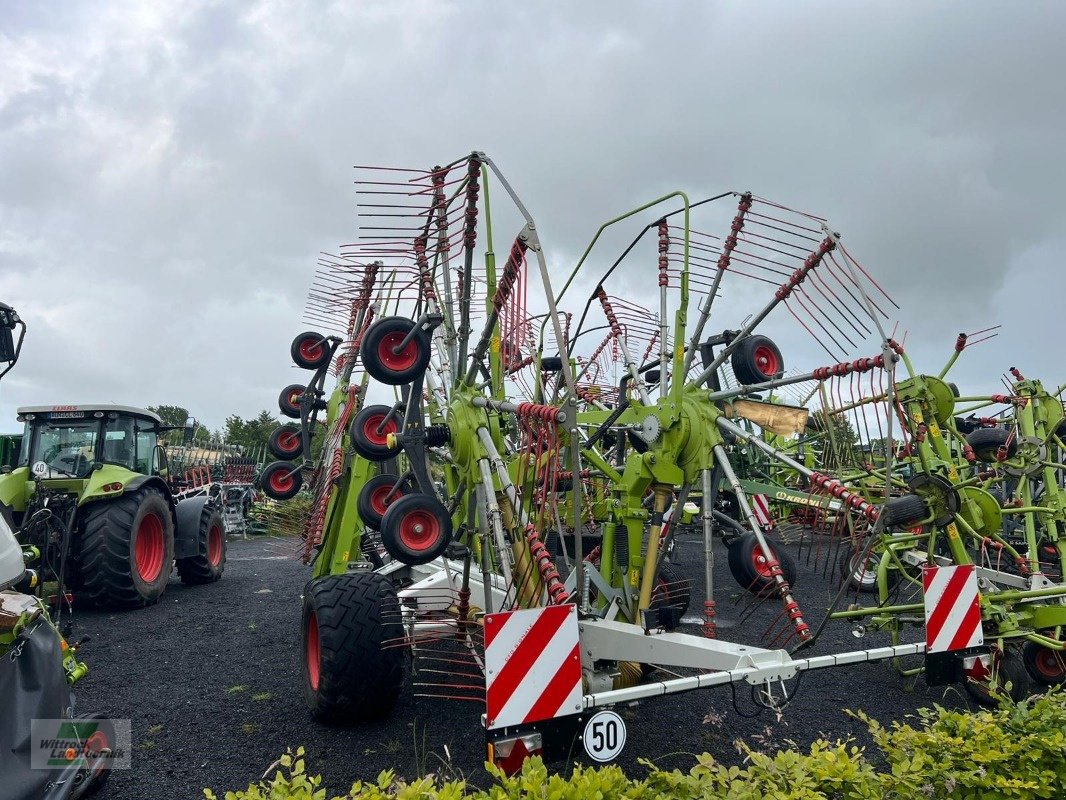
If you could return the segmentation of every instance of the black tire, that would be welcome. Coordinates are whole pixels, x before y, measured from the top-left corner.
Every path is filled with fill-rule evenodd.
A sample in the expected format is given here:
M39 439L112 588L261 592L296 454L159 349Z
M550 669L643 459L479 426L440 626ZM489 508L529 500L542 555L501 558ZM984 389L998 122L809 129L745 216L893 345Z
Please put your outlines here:
M380 532L383 546L392 557L404 564L417 565L428 563L441 555L452 540L452 521L445 506L433 496L425 494L408 494L393 502L386 511L381 522Z
M292 384L284 388L279 395L279 409L282 414L290 418L299 419L301 415L300 404L300 399L306 388L303 384Z
M1022 659L1026 670L1029 676L1038 683L1045 686L1058 686L1066 682L1066 651L1057 651L1033 642L1026 642L1022 649Z
M763 335L752 335L742 340L733 351L730 358L733 371L737 381L742 385L757 384L782 377L784 373L784 362L780 350L772 340Z
M399 412L391 416L387 424L382 427L382 422L392 411L392 407L383 405L371 405L363 408L355 416L349 426L349 436L352 448L361 456L373 462L380 462L395 457L400 448L390 448L387 443L388 433L398 433L402 419Z
M276 428L271 434L268 441L268 449L274 457L280 460L294 460L302 455L303 445L300 425L289 423Z
M662 564L652 591L651 608L655 609L665 607L669 607L674 610L678 621L688 610L691 603L692 580L682 576L679 570L672 565Z
M911 494L898 497L890 498L881 510L885 528L909 528L929 518L929 511L924 499L918 495Z
M205 508L201 514L197 542L197 555L176 560L177 571L182 582L189 585L201 585L217 581L222 577L225 567L227 548L225 530L221 513L215 508Z
M1029 696L1031 684L1030 678L1021 657L1013 647L1004 651L993 648L991 674L987 680L975 680L964 673L963 684L968 694L980 705L987 707L996 707L999 703L999 697L1004 691L1015 703ZM1006 684L1010 684L1009 691Z
M368 329L360 345L360 357L367 373L380 382L389 385L400 385L410 383L424 373L430 358L430 343L428 337L421 332L415 335L400 353L392 352L416 326L416 321L403 317L394 316L381 318Z
M361 519L366 526L375 529L380 529L384 515L392 504L405 494L404 487L400 487L386 503L385 498L392 492L398 480L397 476L389 474L379 474L369 479L360 491L357 500L357 510Z
M290 462L282 461L275 461L265 467L258 478L261 490L274 500L286 500L295 496L300 490L302 486L302 475L301 470Z
M122 609L143 607L157 602L168 584L174 561L174 525L170 504L157 488L144 488L111 500L98 501L85 508L78 550L78 561L82 591L92 604L102 608Z
M404 634L396 590L390 579L374 572L326 576L310 583L305 591L302 628L303 678L305 699L313 717L322 722L366 722L386 717L396 704L404 679L402 638Z
M731 574L741 587L756 595L761 595L776 590L776 583L772 576L768 575L764 558L755 535L750 532L730 542L728 549L728 563ZM784 577L790 586L794 587L796 579L796 565L791 556L774 543L767 541L779 564Z
M966 439L978 460L985 463L997 463L999 448L1007 444L1009 438L1011 443L1007 447L1007 458L1012 458L1018 453L1017 437L1011 437L1011 432L1004 428L997 427L993 428L980 428L967 435Z
M331 358L331 350L325 336L316 332L309 331L297 335L292 342L290 349L291 356L295 364L299 367L310 370L316 370L328 364Z
M550 356L541 358L540 367L543 372L551 372L553 373L562 371L562 358L558 356Z

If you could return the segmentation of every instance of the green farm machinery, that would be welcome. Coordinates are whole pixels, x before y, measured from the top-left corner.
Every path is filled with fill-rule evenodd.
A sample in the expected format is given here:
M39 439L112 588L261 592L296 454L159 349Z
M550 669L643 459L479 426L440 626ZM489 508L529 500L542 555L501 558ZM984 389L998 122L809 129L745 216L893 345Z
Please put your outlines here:
M489 759L511 770L530 752L559 757L602 707L719 685L748 683L759 704L787 703L786 682L803 672L869 661L925 657L932 679L996 685L995 669L978 682L972 664L995 665L998 642L1014 637L1058 651L1061 575L999 591L950 536L966 526L1033 566L1038 553L1062 549L1057 526L1061 477L1046 448L1052 419L1018 422L1019 451L1028 446L1043 469L1035 483L999 481L1026 543L1022 549L995 539L987 473L967 459L966 437L950 433L957 399L947 383L915 374L904 348L885 330L893 302L823 219L746 193L728 192L696 202L675 191L601 225L562 286L556 286L532 216L490 157L477 153L425 171L361 171L358 184L368 222L359 243L324 259L311 292L307 319L322 329L297 335L290 354L311 378L283 389L278 406L295 421L276 430L260 486L277 500L305 497L299 521L310 572L302 617L304 692L313 715L327 722L381 718L396 704L409 663L417 693L484 702ZM910 622L941 613L932 600L891 603L893 587L968 583L976 578L977 625L989 640L944 648L899 634ZM724 544L731 572L755 606L778 607L760 646L720 640L713 562ZM797 592L803 572L771 532L775 518L792 515L808 553L844 577L837 598L814 619ZM802 657L836 617L891 631L892 643L863 650ZM675 571L668 555L684 530L702 538L705 596L689 617L695 581ZM776 338L807 360L824 351L828 365L789 373ZM497 265L492 231L504 221L518 231ZM872 587L879 592L877 606L841 608L844 597ZM723 203L733 207L724 237L696 229L697 217L721 224ZM489 212L490 181L511 201ZM640 275L651 275L657 291L639 292ZM1001 472L1016 468L1008 441ZM633 301L638 295L658 298L654 310ZM1020 380L1015 396L1042 391ZM610 241L621 248L617 259L602 252ZM911 375L896 382L901 362Z

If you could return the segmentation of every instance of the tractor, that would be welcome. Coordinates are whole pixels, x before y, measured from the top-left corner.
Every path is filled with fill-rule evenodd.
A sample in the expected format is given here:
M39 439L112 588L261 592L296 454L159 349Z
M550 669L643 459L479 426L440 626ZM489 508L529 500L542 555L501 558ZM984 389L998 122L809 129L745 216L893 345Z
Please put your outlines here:
M142 607L156 603L167 587L174 563L184 584L206 584L222 578L227 546L219 504L206 496L176 499L182 483L169 473L165 449L158 442L159 433L173 429L150 411L118 405L59 405L21 408L17 412L25 427L17 465L0 473L0 512L15 530L20 543L41 565L44 580L54 580L99 607L118 609Z

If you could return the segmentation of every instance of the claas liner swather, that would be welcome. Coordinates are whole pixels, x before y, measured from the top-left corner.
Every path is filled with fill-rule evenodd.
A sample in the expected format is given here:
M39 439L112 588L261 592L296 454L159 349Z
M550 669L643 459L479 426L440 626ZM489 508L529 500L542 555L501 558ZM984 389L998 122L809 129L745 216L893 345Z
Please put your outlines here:
M301 423L278 433L280 460L264 472L263 489L277 497L293 496L310 473L312 510L305 520L305 555L313 564L303 611L304 691L315 717L329 721L366 720L389 714L400 692L409 654L416 694L484 702L490 759L510 770L527 754L566 755L580 726L600 707L716 685L746 683L763 706L788 702L786 682L804 671L924 653L924 642L799 658L825 626L804 614L776 544L760 527L729 452L753 447L821 494L831 494L837 514L858 520L876 536L909 498L858 494L835 477L801 463L750 429L804 430L807 408L761 401L757 395L841 376L882 373L890 388L902 348L883 330L887 297L824 221L748 194L726 193L694 204L677 191L604 223L560 290L555 291L534 220L490 157L477 153L429 170L360 170L361 211L370 218L358 240L327 259L309 299L309 313L336 331L302 333L292 344L295 363L315 370L310 383L285 388L279 405ZM757 600L781 604L765 648L717 639L713 562L723 526L716 498L727 489L739 510L726 529L732 570ZM693 497L699 500L707 588L700 636L678 631L693 588L667 561L673 534L664 523ZM589 283L587 263L606 232L643 217L649 221L602 278ZM656 265L658 313L611 292L611 280L639 273L633 262ZM763 324L805 349L828 351L832 364L786 376L784 359ZM692 218L729 198L738 203L727 237L720 239L692 228ZM499 270L493 246L493 218L508 213L518 231ZM738 314L732 306L762 284L771 287L771 297L754 315ZM569 314L561 305L582 284L590 290L584 311ZM512 204L489 212L490 178L503 188ZM308 448L324 411L325 446L312 460ZM688 331L690 293L701 296L695 325ZM593 304L603 311L605 326L585 327ZM711 321L734 327L705 336ZM327 395L325 379L337 373L338 385ZM675 676L651 680L656 667Z

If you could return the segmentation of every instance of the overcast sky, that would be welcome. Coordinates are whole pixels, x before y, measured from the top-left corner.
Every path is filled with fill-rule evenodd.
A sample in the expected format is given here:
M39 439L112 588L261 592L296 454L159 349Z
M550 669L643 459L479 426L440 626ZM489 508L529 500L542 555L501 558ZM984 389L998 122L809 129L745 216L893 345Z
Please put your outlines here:
M969 352L954 374L966 392L996 389L999 373L1014 365L1054 386L1066 380L1061 342L1066 332L1066 170L1061 150L1066 139L1066 3L473 2L48 2L4 0L0 8L0 299L16 307L30 327L22 361L0 386L0 430L13 429L16 405L78 401L184 405L213 429L229 414L274 410L278 389L295 378L288 357L318 253L350 240L356 232L352 164L431 165L476 149L488 152L509 175L534 215L554 264L571 264L601 221L654 195L679 187L699 196L744 189L829 216L854 253L898 299L914 356L937 372L958 332L1003 323L1002 336Z

